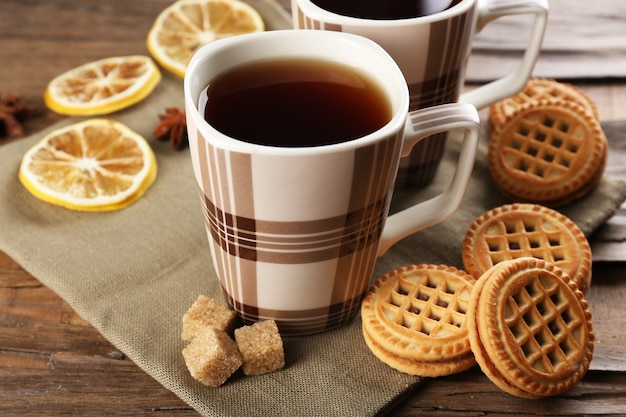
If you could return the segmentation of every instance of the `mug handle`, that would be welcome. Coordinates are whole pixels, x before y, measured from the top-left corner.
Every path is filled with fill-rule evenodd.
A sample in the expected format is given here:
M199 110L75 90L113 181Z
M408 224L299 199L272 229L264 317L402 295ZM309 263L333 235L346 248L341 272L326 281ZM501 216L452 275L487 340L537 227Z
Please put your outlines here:
M479 109L516 94L523 89L531 75L540 52L548 20L548 0L512 0L499 2L480 0L478 6L478 15L476 27L476 33L480 32L486 24L496 19L507 15L526 14L534 14L534 20L530 39L520 65L515 72L470 91L461 95L458 101L472 104Z
M410 112L407 121L402 152L402 156L407 156L416 143L434 134L460 129L465 131L462 145L456 169L449 185L441 194L407 208L388 217L383 230L378 250L378 256L382 255L396 242L407 236L445 220L454 214L461 204L470 179L474 164L479 141L480 121L478 112L474 106L466 103L451 103L426 108Z

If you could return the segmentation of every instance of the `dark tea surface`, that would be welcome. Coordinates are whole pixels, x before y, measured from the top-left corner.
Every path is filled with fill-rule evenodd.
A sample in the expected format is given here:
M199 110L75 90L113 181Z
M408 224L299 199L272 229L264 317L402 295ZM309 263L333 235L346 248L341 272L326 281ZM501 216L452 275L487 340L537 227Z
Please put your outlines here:
M392 112L388 98L377 83L364 73L340 64L309 59L291 59L257 62L232 68L217 76L204 91L200 100L199 109L209 124L222 133L238 140L269 146L292 147L311 147L343 142L356 139L378 130L391 120Z
M321 8L341 15L360 18L381 20L404 19L425 16L437 13L450 8L459 3L462 0L310 0L315 4Z

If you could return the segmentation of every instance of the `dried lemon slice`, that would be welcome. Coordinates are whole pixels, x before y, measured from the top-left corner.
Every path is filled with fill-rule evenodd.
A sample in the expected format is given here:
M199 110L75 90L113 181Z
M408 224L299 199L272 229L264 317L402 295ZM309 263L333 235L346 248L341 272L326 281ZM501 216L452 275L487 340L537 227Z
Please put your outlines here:
M103 119L92 119L64 127L53 131L47 135L24 155L19 172L20 181L36 198L70 209L84 211L106 211L119 209L128 206L139 198L148 189L155 179L157 170L156 160L151 148L144 138L121 123Z
M44 95L45 104L52 110L60 114L89 116L107 114L130 106L142 100L152 92L161 79L160 71L154 62L147 56L138 55L136 56L112 57L88 63L70 70L54 78L48 85Z
M182 77L193 54L202 46L214 40L241 34L265 30L264 23L259 13L252 6L237 0L180 0L163 10L156 19L148 35L147 46L155 60L168 70Z

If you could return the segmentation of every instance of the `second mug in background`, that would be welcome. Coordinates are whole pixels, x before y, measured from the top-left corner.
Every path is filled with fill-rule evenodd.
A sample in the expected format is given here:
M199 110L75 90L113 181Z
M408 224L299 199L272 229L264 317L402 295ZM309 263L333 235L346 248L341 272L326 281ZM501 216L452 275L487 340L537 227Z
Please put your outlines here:
M542 44L548 17L548 0L426 0L344 1L340 2L328 0L291 0L293 22L295 29L318 29L353 33L369 38L384 48L397 63L404 75L410 91L410 110L458 101L469 103L480 109L519 92L530 78ZM532 15L533 23L526 50L516 71L471 91L463 93L466 68L475 34L491 21L507 15ZM409 155L401 160L395 187L421 185L432 182L444 153L446 144L445 137L433 137L418 143Z

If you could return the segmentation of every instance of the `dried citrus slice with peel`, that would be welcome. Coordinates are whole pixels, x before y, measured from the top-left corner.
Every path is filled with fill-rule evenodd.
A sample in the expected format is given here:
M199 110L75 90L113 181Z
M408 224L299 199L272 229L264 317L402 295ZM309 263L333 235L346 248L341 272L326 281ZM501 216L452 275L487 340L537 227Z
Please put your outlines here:
M54 78L48 85L44 95L45 104L52 110L60 114L89 116L107 114L130 106L142 100L152 92L161 79L161 74L157 66L150 57L141 55L112 57L88 63L70 70Z
M194 53L201 47L214 40L241 34L265 30L264 22L257 10L245 3L238 0L179 0L162 11L156 19L148 34L147 43L148 48L155 60L169 71L183 77L187 66Z
M19 179L29 192L39 199L70 209L84 211L109 211L126 207L142 196L156 178L157 166L155 157L150 146L143 137L119 122L103 119L90 119L55 130L48 134L39 142L25 153L19 171Z

